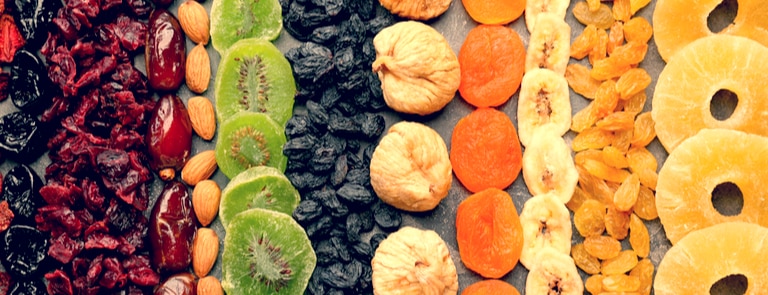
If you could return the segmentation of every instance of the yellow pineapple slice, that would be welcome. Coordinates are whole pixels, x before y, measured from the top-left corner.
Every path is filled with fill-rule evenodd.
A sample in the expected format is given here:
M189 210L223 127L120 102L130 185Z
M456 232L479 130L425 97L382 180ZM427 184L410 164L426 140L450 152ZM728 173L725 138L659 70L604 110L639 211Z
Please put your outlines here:
M669 155L659 173L656 195L656 204L659 217L669 239L673 245L690 232L724 222L735 221L743 221L768 226L768 200L765 196L765 182L768 178L768 171L764 168L768 160L768 137L745 133L740 131L721 129L705 129L685 141ZM719 185L728 183L735 185L742 193L743 203L740 213L733 215L737 208L725 215L721 214L713 204L713 192Z
M761 135L768 135L768 84L763 73L768 66L768 48L748 38L725 35L718 35L699 39L680 51L678 55L668 63L659 75L652 102L652 115L658 138L668 152L672 152L679 143L705 128L715 128L734 129ZM738 102L730 116L719 114L717 118L712 114L711 107L714 95L722 90L727 90L736 95Z
M753 224L740 222L728 222L693 232L681 240L666 253L658 267L654 285L655 295L667 295L710 294L710 288L723 278L734 275L741 275L747 278L746 292L737 294L765 294L768 289L768 274L766 270L765 257L768 257L768 228Z
M689 0L657 0L653 16L654 39L662 58L667 62L677 52L697 39L717 34L733 35L746 37L768 46L768 7L764 0L738 0L738 9L735 17L730 25L719 32L712 32L708 26L708 15L724 0L698 0L693 3Z

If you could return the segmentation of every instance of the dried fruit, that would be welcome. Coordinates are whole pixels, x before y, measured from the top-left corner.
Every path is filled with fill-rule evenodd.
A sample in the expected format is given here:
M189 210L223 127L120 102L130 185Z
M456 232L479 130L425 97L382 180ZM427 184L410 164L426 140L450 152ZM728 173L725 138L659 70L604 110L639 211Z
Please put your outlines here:
M282 147L286 141L284 134L283 127L264 114L251 112L240 112L221 124L216 145L216 160L221 171L230 179L248 168L262 165L276 168L282 172L286 166L287 158L282 152Z
M208 88L211 78L211 69L210 58L203 44L198 44L190 51L187 57L185 69L186 83L187 86L191 91L199 94L205 92ZM191 0L189 0L196 3L198 2Z
M185 34L193 43L205 45L208 43L210 35L209 31L210 21L207 11L199 2L192 0L187 0L179 6L177 11L179 22Z
M13 16L9 14L3 14L0 17L0 46L0 62L5 63L10 63L12 60L17 50L23 47L26 42L15 23Z
M192 193L192 205L196 216L201 225L206 226L210 225L218 213L222 193L218 184L212 180L204 180L197 183Z
M219 250L219 238L215 231L209 228L199 228L192 243L191 257L193 270L196 275L201 278L207 275L213 266L217 258Z
M597 90L601 83L601 82L593 78L589 74L589 70L586 66L576 63L572 63L567 66L565 74L565 77L569 85L573 91L588 99L594 99ZM576 42L575 40L571 47L572 51Z
M196 229L196 218L193 211L191 199L185 185L177 181L173 181L166 184L156 202L150 215L148 238L152 247L152 266L162 273L174 273L186 269L191 261L192 244Z
M628 272L637 265L638 259L636 253L632 250L624 250L619 253L616 257L608 259L602 261L601 268L602 274L609 276L619 274L623 274ZM623 290L626 291L633 291L631 290ZM612 291L617 291L615 290L609 290Z
M43 128L43 124L37 120L34 115L24 112L19 111L3 115L0 119L0 151L6 157L10 157L21 163L32 163L38 159L45 149L45 142L47 139L47 135Z
M50 267L50 261L46 260L49 243L47 235L33 227L24 225L13 225L0 234L0 247L1 251L0 260L4 268L13 277L17 279L31 278ZM15 294L12 290L10 294Z
M197 295L224 295L222 287L219 280L214 276L207 276L199 279L197 285Z
M494 0L490 1L484 0L461 0L464 8L472 19L481 24L507 24L519 18L522 14L526 7L526 1L504 1Z
M570 52L570 36L571 28L563 19L551 14L542 14L537 18L536 29L531 34L526 53L525 68L526 74L533 69L540 68L550 69L559 75L564 75L569 60Z
M653 29L651 25L645 18L638 16L639 17L634 17L624 24L623 29L626 42L627 41L634 41L642 43L648 43L653 35ZM631 2L642 1L648 1L646 0L631 0Z
M578 267L588 274L596 274L600 273L601 269L601 263L596 257L592 255L587 252L583 243L579 243L571 246L571 255L577 267Z
M240 40L248 39L253 40L264 40L268 42L277 38L282 30L283 20L281 13L281 6L279 0L261 0L257 2L252 2L240 0L227 0L223 1L217 1L212 4L210 10L210 28L211 42L214 48L222 55L234 44ZM240 7L243 9L231 9L234 7Z
M255 166L240 173L230 180L221 193L221 203L219 207L221 223L226 227L237 214L252 208L260 208L287 214L292 214L299 204L300 198L300 194L285 175L275 168L266 166Z
M597 236L601 235L605 230L605 223L604 221L606 213L606 209L605 205L598 201L593 199L587 199L574 213L573 222L580 235L584 237Z
M559 137L563 135L568 131L571 124L571 106L567 80L561 75L546 69L534 69L527 72L523 78L518 100L517 119L520 142L527 147L535 133L544 133L542 129L546 128L553 135Z
M9 94L14 105L18 108L29 113L38 113L45 108L51 103L51 98L54 94L44 63L39 59L35 53L22 49L17 51L11 64L10 79L13 83L9 83Z
M529 32L533 32L539 15L546 13L555 15L561 19L565 18L570 1L566 0L532 0L530 1L526 1L525 16L526 26Z
M145 61L149 86L156 90L174 92L179 88L185 77L185 65L186 53L185 44L186 40L177 18L165 9L155 9L150 16L148 37L145 52Z
M643 258L647 257L650 253L650 236L648 230L642 220L636 215L632 214L630 218L630 225L629 223L630 232L629 241L632 248L637 255L638 256Z
M652 80L651 76L647 73L645 69L641 68L634 68L629 70L622 74L616 82L616 90L619 94L620 98L625 100L628 99L641 91L644 91L650 84Z
M153 294L158 295L168 294L187 295L192 295L196 294L197 287L196 282L194 277L191 273L181 272L182 273L175 274L169 277L163 282L158 286L155 289Z
M606 231L609 235L618 240L623 240L628 235L630 215L630 212L622 211L619 210L613 206L609 206L606 215L605 219Z
M656 219L658 215L656 207L656 199L653 191L645 186L641 185L638 195L638 198L633 208L633 212L639 217L645 220L651 220Z
M2 181L3 186L0 200L7 201L8 207L12 213L14 224L34 226L36 223L35 216L40 208L46 203L39 192L43 186L43 182L34 170L29 166L23 164L15 166L7 172Z
M614 194L613 203L619 211L629 211L634 206L638 196L640 187L640 180L636 174L630 174L621 184Z
M597 1L598 9L591 9L589 4L583 1L579 1L574 4L572 11L575 18L581 23L586 26L592 25L600 29L609 29L613 25L614 21L611 8Z
M433 113L441 109L452 100L460 84L460 71L459 62L444 36L428 25L414 21L406 21L395 24L380 31L373 40L376 52L376 59L372 65L373 70L379 77L385 101L395 111L411 114L426 115Z
M609 292L628 292L635 291L639 288L641 283L639 279L635 277L629 276L625 274L614 274L612 275L604 275L602 282L602 289Z
M601 294L603 290L602 285L602 281L604 276L599 274L598 274L588 277L585 281L585 289L592 294L595 295Z
M543 260L537 258L544 249L552 249L566 255L570 253L572 232L569 212L560 199L552 193L545 194L532 197L526 201L520 215L520 219L523 229L524 243L520 258L521 263L530 270Z
M211 140L215 135L217 124L213 105L208 98L200 96L196 96L189 99L187 103L187 107L192 127L196 134L205 140Z
M187 109L179 97L174 94L164 94L156 104L149 122L148 130L145 137L148 153L150 157L150 164L155 171L159 171L160 178L166 181L174 178L176 170L180 170L188 160L191 153L192 135L192 128Z
M493 279L489 280L482 280L472 284L468 286L462 291L461 295L490 295L497 294L516 295L520 294L518 290L512 285L504 281Z
M201 181L209 179L216 170L217 166L216 162L216 154L214 150L208 150L200 152L191 158L187 162L184 166L181 172L181 178L188 186L194 186Z
M530 193L535 196L547 193L554 193L563 203L567 203L570 199L577 184L578 178L578 172L575 168L570 149L559 133L554 133L546 126L541 126L529 143L522 158L523 175L525 183Z
M632 146L640 147L644 147L648 145L656 136L655 128L655 124L649 111L638 115L635 120L634 127L633 136L631 142ZM657 169L653 169L654 171Z
M591 255L603 260L613 258L619 255L621 251L621 243L616 239L612 237L608 236L589 236L585 238L583 243L586 251Z
M573 260L571 257L552 248L545 247L540 249L536 263L532 266L525 282L526 290L526 294L547 294L555 290L563 295L582 295L584 287Z
M449 0L423 0L415 1L393 0L384 0L379 3L390 12L403 18L415 20L428 20L440 16L449 8L451 1Z
M653 285L654 271L654 266L650 259L644 258L638 262L635 268L632 269L628 275L639 278L641 283L639 288L636 290L642 295L649 295L651 291Z

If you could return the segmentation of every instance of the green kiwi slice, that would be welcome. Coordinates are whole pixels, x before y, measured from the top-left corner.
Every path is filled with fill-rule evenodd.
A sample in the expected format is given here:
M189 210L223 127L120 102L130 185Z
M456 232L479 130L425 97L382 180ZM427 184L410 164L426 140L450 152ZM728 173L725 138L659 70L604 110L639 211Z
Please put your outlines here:
M272 210L290 215L298 205L300 201L300 195L285 175L275 168L266 166L258 166L247 169L231 179L227 185L222 191L219 214L222 224L226 227L231 219L240 212L254 208L259 208Z
M220 122L242 111L265 113L283 127L292 114L296 90L296 86L291 67L288 61L274 44L268 41L257 39L244 39L236 43L223 55L218 68L214 85L214 94L216 98L216 112Z
M303 228L289 215L282 213L264 209L256 208L241 212L234 217L226 228L222 257L222 286L227 295L284 294L304 294L310 277L316 265L316 257L309 240Z
M271 166L284 173L287 164L287 157L283 155L282 150L283 146L286 142L283 126L279 125L267 115L261 113L241 112L233 116L221 124L215 150L218 167L227 177L231 179L241 172L251 167L260 166Z
M277 39L281 31L283 19L281 11L281 7L278 0L259 0L255 1L239 0L214 0L211 6L210 15L210 31L212 46L222 55L228 48L239 40L243 39L252 38L263 39L268 41Z

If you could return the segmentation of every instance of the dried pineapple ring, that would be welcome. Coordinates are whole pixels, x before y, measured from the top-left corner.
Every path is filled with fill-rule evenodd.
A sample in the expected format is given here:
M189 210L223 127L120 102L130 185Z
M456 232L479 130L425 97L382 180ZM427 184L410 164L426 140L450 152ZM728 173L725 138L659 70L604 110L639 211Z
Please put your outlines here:
M654 285L655 294L660 295L673 294L677 295L698 294L710 294L710 288L721 279L731 275L743 275L747 280L746 291L742 294L764 294L768 286L768 275L765 271L765 262L763 258L768 256L768 229L758 225L739 222L728 222L692 232L667 251L658 267Z
M742 37L723 35L718 35L697 40L679 52L665 67L659 75L652 102L652 115L658 139L670 153L686 138L694 135L700 130L706 128L733 129L755 134L768 135L768 105L768 86L762 73L762 69L768 68L768 49L755 41ZM722 89L733 92L738 98L738 103L733 112L727 119L719 120L711 112L711 102L715 94Z
M768 226L768 199L764 198L765 192L764 183L768 176L768 172L763 168L768 156L768 137L759 136L738 131L719 129L706 129L685 141L669 155L659 173L656 198L656 204L660 220L670 241L675 244L690 232L728 221L742 221L755 223L764 226ZM729 182L735 184L741 191L743 198L743 206L740 213L734 216L725 216L719 213L712 203L712 192L718 185Z
M708 26L708 16L723 0L708 0L696 1L696 5L692 5L690 0L658 0L653 14L654 39L662 58L667 62L677 52L697 39L716 34L715 32L711 32ZM719 32L721 34L741 36L750 38L768 46L768 7L762 0L738 0L738 8L736 16L731 25Z

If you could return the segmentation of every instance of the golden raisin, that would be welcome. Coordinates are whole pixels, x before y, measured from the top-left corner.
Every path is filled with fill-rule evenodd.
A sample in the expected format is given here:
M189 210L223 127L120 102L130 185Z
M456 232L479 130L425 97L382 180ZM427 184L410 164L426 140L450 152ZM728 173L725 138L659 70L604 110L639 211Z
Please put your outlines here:
M579 209L586 200L591 199L593 198L587 194L583 189L577 186L574 188L574 192L570 200L566 203L566 207L570 210L574 212Z
M596 122L596 126L601 129L610 131L614 131L629 130L634 128L635 115L634 113L626 112L621 111L612 113L604 117Z
M656 171L658 167L657 161L654 155L644 147L633 146L628 150L626 155L629 165L631 171L636 173L642 170L647 170Z
M614 19L618 21L625 22L629 20L633 13L631 11L631 5L630 0L613 0L612 14Z
M641 68L632 68L620 76L616 83L616 90L619 94L621 99L629 99L634 95L640 92L645 90L651 83L652 79L645 69Z
M614 136L612 132L605 130L599 129L594 127L590 127L577 134L574 138L572 142L572 149L577 152L589 149L598 149L602 148L611 144Z
M607 236L591 236L585 238L583 243L586 251L591 255L603 260L608 259L616 257L620 254L621 250L621 243L617 239Z
M632 68L632 64L619 62L619 58L608 57L594 61L592 69L590 72L590 76L595 79L600 80L606 80L614 78L619 77L627 71ZM620 46L614 50L614 54L616 54L624 46Z
M578 267L588 274L596 274L600 273L601 269L601 264L599 260L595 257L589 254L582 243L572 245L571 250L571 255L577 267Z
M619 253L616 257L604 260L601 264L601 273L605 275L623 274L628 272L636 266L638 262L637 256L633 250L624 250ZM624 290L627 291L634 291L632 290Z
M590 24L583 29L582 33L577 36L574 40L571 45L570 52L570 56L578 60L580 60L587 56L598 43L599 40L596 25Z
M589 74L590 71L587 67L580 64L572 63L567 66L565 74L565 77L569 85L573 91L589 99L594 99L595 93L600 85L601 82L592 78Z
M603 154L601 150L597 149L588 149L581 151L577 152L574 156L574 163L579 165L584 163L585 159L590 159L598 161L603 161Z
M608 80L603 82L602 82L595 92L595 98L593 101L593 110L598 118L602 118L612 113L617 105L619 99L619 95L615 88L616 82L612 80Z
M642 62L647 52L648 44L635 41L630 41L625 44L616 48L610 56L613 59L620 65L634 65L638 64Z
M603 278L602 282L602 286L603 290L614 292L627 292L636 291L640 287L641 283L639 278L629 276L625 274L615 274L611 275L607 275Z
M625 22L623 27L625 40L628 42L632 41L633 42L648 43L653 35L653 30L651 24L644 18L639 16L631 18L628 22ZM632 0L633 2L636 0Z
M612 237L618 240L622 240L627 237L629 228L629 222L630 218L629 216L630 212L621 211L611 205L607 208L605 220L606 232Z
M586 171L595 176L601 179L618 183L624 182L622 181L631 174L628 171L621 169L614 168L604 163L604 162L591 159L586 159L579 166L583 167Z
M598 236L602 234L605 230L605 225L604 221L606 213L606 206L597 200L589 199L584 202L577 211L574 212L573 222L577 230L583 237Z
M653 281L654 267L652 263L649 258L645 258L640 260L636 266L631 270L629 274L630 276L639 278L640 282L640 286L637 290L640 294L649 295L651 291Z
M629 241L632 248L637 256L645 258L650 254L650 236L647 228L642 220L636 214L632 214L630 217L629 231L630 229L629 237Z
M590 196L604 204L611 204L612 202L613 195L615 191L603 180L587 172L584 168L577 164L576 167L579 174L579 184L586 193Z
M594 101L573 115L571 123L571 130L577 132L581 132L590 127L594 125L594 124L598 119L594 111L592 111L593 107Z
M636 172L635 172L638 176L642 185L646 186L651 189L655 191L658 180L658 175L656 171L648 169L644 169Z
M607 54L610 55L616 47L623 45L624 43L623 23L619 21L615 21L611 27L608 33L608 41L606 49Z
M644 147L648 145L656 136L655 128L655 124L649 111L638 115L635 120L634 127L633 137L630 143L633 146Z
M624 130L614 131L614 139L611 145L623 151L628 151L631 144L631 140L633 136L633 129L628 129Z
M643 110L647 97L644 91L636 94L632 96L627 100L623 100L624 104L623 107L623 111L638 114Z
M622 211L629 211L633 207L636 202L638 195L640 187L640 183L639 178L636 174L630 174L621 184L615 193L613 198L614 204L616 208Z
M598 274L588 277L585 281L585 289L590 293L594 295L596 295L602 292L603 291L602 286L602 280L604 276L599 274Z
M615 147L609 145L602 148L602 159L606 164L615 168L627 168L629 165L624 152L620 150Z
M658 218L654 192L646 186L641 185L638 195L638 198L633 209L634 214L641 218L645 220L652 220Z
M597 61L605 59L607 56L607 51L608 35L605 29L598 28L597 33L597 39L596 44L593 49L588 55L590 64L594 65ZM604 79L597 79L600 80L606 80Z
M593 25L601 29L608 29L612 25L614 21L611 8L597 0L598 1L590 0L586 1L588 2L580 1L575 4L572 10L574 17L581 23L586 26L589 25Z

